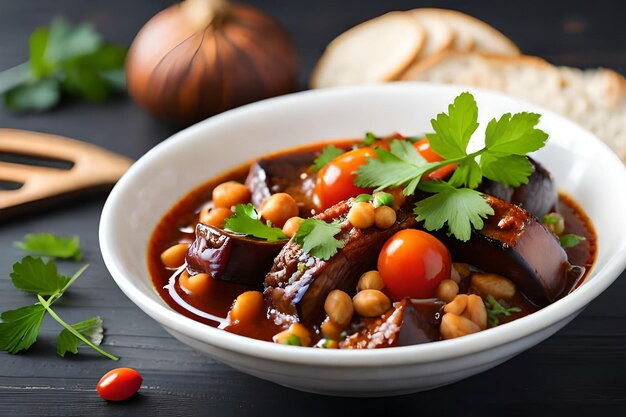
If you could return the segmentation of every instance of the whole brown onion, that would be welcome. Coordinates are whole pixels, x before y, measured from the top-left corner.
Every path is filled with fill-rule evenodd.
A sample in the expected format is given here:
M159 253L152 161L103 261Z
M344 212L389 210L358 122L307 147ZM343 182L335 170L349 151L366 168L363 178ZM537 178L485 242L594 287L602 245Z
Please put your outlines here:
M297 70L297 55L289 34L273 19L257 9L247 5L231 4L224 0L187 0L162 11L149 20L137 35L129 51L126 64L126 74L129 93L139 105L158 117L184 124L190 124L225 110L258 100L290 92L294 90Z

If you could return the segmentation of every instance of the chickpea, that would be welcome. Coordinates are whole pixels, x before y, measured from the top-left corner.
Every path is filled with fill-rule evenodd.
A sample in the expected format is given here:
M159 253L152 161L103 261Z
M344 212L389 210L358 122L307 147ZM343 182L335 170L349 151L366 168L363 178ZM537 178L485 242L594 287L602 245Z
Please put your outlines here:
M467 306L468 294L459 294L450 302L447 303L444 307L444 313L452 313L457 315L461 315L465 310Z
M440 326L440 333L444 339L451 339L473 333L479 332L480 330L479 326L472 321L464 317L451 313L446 313L442 318Z
M367 289L382 290L384 287L384 283L381 276L379 272L375 270L373 270L365 273L361 276L358 282L357 287L357 291L362 291Z
M367 202L358 202L351 207L348 213L347 220L355 227L361 229L366 229L373 226L375 221L375 210L372 204Z
M283 233L288 237L290 238L294 236L298 230L300 225L304 219L303 219L299 217L292 217L286 221L282 229Z
M346 326L352 318L354 310L352 300L348 294L341 290L335 289L330 292L326 298L324 305L324 309L331 321L341 326Z
M185 259L189 244L185 243L180 243L174 245L163 251L160 257L163 264L166 268L177 268L185 263Z
M437 298L438 298L448 303L452 302L457 295L459 291L459 286L454 280L450 279L443 279L440 283L437 289Z
M320 328L322 335L326 338L336 340L341 340L341 334L346 328L346 326L342 326L334 322L329 319L327 319L321 324Z
M277 334L273 336L273 341L280 344L302 346L309 346L311 342L311 337L309 331L300 323L293 323L288 329Z
M290 195L286 193L278 193L270 196L261 206L259 212L262 218L271 222L273 226L282 228L289 219L298 215L299 210L295 199Z
M204 209L200 212L199 217L199 222L208 225L216 227L222 229L224 228L226 219L232 216L232 212L230 208L220 207L218 208L214 208L210 210Z
M397 188L392 188L385 190L385 191L393 196L394 202L392 207L394 210L398 210L401 206L403 206L406 201L406 197L403 193L403 188L401 187L395 187Z
M471 280L471 287L475 289L482 294L491 295L496 298L509 299L514 297L516 290L515 284L510 280L500 275L491 273L473 273Z
M258 291L246 291L236 298L230 311L230 316L231 322L237 321L242 322L249 322L262 315L264 308L264 303L263 294Z
M190 276L186 270L180 274L178 281L180 287L187 293L192 295L196 297L201 297L206 295L210 288L212 279L209 275L205 273L201 273L196 275Z
M393 225L396 221L396 212L393 208L386 206L382 206L375 209L375 224L377 228L383 229L387 229Z
M470 267L468 264L462 263L453 263L452 266L457 272L459 275L461 279L467 278L470 274L471 272Z
M391 308L391 302L385 294L378 290L371 289L367 289L357 293L353 298L354 309L360 316L367 317L376 317L381 315Z
M235 205L247 203L251 200L251 194L247 187L244 185L234 181L229 181L218 185L212 192L212 197L215 207L220 208L229 208Z
M463 316L469 319L474 323L482 330L487 329L487 317L486 308L482 299L480 296L473 294L469 294L467 301L467 306Z

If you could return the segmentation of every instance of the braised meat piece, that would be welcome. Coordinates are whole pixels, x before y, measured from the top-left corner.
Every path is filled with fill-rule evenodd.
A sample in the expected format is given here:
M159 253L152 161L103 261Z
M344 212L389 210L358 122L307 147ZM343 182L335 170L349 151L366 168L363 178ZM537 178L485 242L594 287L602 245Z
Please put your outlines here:
M444 302L439 300L420 300L414 305L410 299L406 298L397 303L381 317L376 319L363 319L362 323L357 324L358 330L345 339L340 348L345 349L363 349L413 345L435 341L440 339L439 330L439 323Z
M416 226L415 218L411 213L399 211L395 225L383 230L375 228L359 229L352 226L346 219L350 206L349 201L342 201L314 218L329 222L335 220L340 221L341 231L336 237L346 242L344 247L329 260L325 261L305 253L299 245L293 241L288 242L278 255L271 270L265 278L265 294L271 306L270 314L277 323L288 324L295 321L300 321L309 326L318 325L324 317L323 305L327 295L332 289L339 289L353 294L360 276L365 272L375 267L380 250L387 239L400 230Z

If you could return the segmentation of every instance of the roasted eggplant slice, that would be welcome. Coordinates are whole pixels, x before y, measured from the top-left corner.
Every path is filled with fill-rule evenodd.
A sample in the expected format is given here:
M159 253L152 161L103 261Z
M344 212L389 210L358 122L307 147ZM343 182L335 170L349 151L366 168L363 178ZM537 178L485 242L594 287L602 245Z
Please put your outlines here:
M556 237L541 224L532 214L516 205L488 196L487 201L495 211L494 215L488 217L482 230L473 232L470 240L466 242L447 236L444 231L434 233L449 249L454 260L471 264L483 270L500 274L512 280L533 303L543 306L553 302L567 290L569 265L566 254Z
M539 218L551 212L556 211L558 203L558 193L555 182L551 174L539 163L532 158L528 158L533 168L533 173L529 176L528 183L515 188L504 185L484 178L479 190L485 194L493 196L504 201L518 205Z
M248 285L260 289L262 286L266 271L272 266L274 258L278 254L286 241L269 242L249 237L203 224L199 222L196 228L196 238L189 248L186 257L186 261L191 273L207 273L215 279Z

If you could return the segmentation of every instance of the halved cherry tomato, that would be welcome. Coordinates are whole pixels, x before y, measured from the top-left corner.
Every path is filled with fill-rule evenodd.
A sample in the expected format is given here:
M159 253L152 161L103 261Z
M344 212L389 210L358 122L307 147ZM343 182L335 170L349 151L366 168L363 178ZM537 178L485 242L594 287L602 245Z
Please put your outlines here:
M378 270L383 280L386 290L390 296L397 300L407 297L416 298L430 298L435 296L438 285L444 279L450 278L451 266L451 259L449 251L443 243L433 236L420 230L408 229L396 233L385 243L379 255L378 262Z
M129 368L116 368L106 373L97 384L97 390L99 395L104 399L108 401L120 401L128 399L136 393L139 389L143 380L141 376L136 370Z
M414 147L421 155L427 162L438 162L444 159L439 155L431 148L429 140L427 138L423 138L413 144ZM444 179L448 177L456 168L456 164L451 164L442 167L428 174L428 179Z
M321 209L324 210L340 201L349 199L363 193L371 193L372 189L357 187L354 183L357 169L362 165L366 163L366 158L374 158L377 156L374 150L369 147L363 147L345 153L340 155L325 165L317 174L316 184L314 192Z

